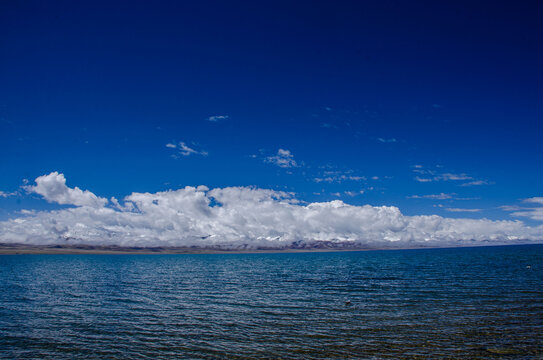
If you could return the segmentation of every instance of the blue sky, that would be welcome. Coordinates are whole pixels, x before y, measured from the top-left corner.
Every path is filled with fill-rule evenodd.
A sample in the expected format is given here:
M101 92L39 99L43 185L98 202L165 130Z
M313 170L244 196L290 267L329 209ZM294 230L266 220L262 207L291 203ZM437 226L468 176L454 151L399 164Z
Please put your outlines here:
M23 182L56 171L66 176L68 186L87 189L100 196L121 198L135 192L154 192L200 185L215 187L250 186L292 192L302 201L322 202L340 199L352 205L397 206L406 215L434 214L455 218L519 219L506 210L526 207L525 199L543 196L543 149L541 142L543 111L543 53L542 4L526 2L504 3L381 1L355 2L129 2L13 2L1 4L0 19L0 192L0 219L13 218L23 209L52 209L64 207L22 190ZM527 216L519 218L529 225L540 225L542 221Z

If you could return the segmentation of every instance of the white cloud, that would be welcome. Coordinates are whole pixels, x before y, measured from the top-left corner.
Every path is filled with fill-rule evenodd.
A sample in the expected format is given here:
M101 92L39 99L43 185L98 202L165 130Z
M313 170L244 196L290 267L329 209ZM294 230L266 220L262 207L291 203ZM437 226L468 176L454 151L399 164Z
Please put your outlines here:
M415 179L416 181L421 182L430 182L434 181L433 179L429 178L422 178L418 176L416 176Z
M477 180L473 181L461 184L460 186L464 186L465 187L470 186L474 186L487 185L491 184L491 183L485 180Z
M438 171L429 169L425 169L422 165L412 165L412 171L423 176L416 175L414 179L419 182L449 181L454 181L458 182L463 181L469 181L459 185L461 186L469 186L488 185L493 183L486 180L475 179L471 176L464 173L457 174L455 173L438 173ZM443 168L443 166L436 166L436 168Z
M473 179L473 178L465 174L461 174L443 173L444 174L439 174L429 178L421 178L417 175L415 179L420 182L444 181L454 181L469 180ZM414 171L422 174L431 175L434 173L432 172L416 169L414 170Z
M278 149L277 155L273 156L270 156L265 159L265 161L276 165L283 168L297 167L298 165L295 160L293 156L289 150L282 149Z
M364 181L368 179L364 176L353 175L353 170L342 171L334 170L329 170L323 172L322 176L314 178L313 180L318 183L323 182L333 183L335 182L340 183L344 181Z
M361 191L345 191L344 193L347 195L352 197L357 196L363 194L364 194L365 191L363 190L359 190Z
M213 115L215 116L211 116L206 120L213 122L218 122L222 120L226 120L230 118L229 117L228 115Z
M394 143L398 141L394 138L390 138L388 139L379 137L378 139L377 137L377 140L383 143Z
M9 243L53 244L86 244L132 246L191 246L260 247L283 247L298 243L308 243L319 241L381 247L449 246L543 242L543 225L531 227L520 221L493 221L486 219L455 219L436 216L405 216L394 206L351 206L339 200L302 205L289 193L249 187L229 187L209 190L205 187L187 187L178 190L153 193L132 193L117 205L105 206L106 200L86 191L66 187L64 175L56 173L36 178L37 185L29 188L50 201L77 205L77 207L51 211L30 212L7 221L0 222L0 242Z
M533 219L531 220L543 221L543 207L539 207L541 208L537 208L527 209L525 210L512 213L511 215L521 217L527 217Z
M535 203L543 205L543 197L531 197L533 198L524 199L523 202L531 203Z
M331 176L321 177L314 178L314 181L318 183L321 182L326 182L331 183L336 182L340 183L347 180L354 181L362 181L366 180L366 178L362 176L344 175L345 174L341 175L335 175Z
M468 208L445 208L446 211L453 212L478 212L482 211L482 209Z
M444 173L436 177L436 180L450 181L471 180L474 178L466 174L462 173L463 174Z
M199 151L194 149L190 147L184 142L179 142L178 144L168 143L165 146L169 148L176 149L178 149L180 154L184 156L189 156L193 154L198 155L207 156L209 152L201 150ZM177 154L172 156L177 157Z
M406 198L413 199L430 199L439 200L452 199L454 194L450 194L440 193L440 194L420 195L415 195L409 196Z
M0 198L4 198L11 197L17 195L17 192L8 192L0 191Z
M529 207L507 206L502 206L501 208L506 211L516 211L510 215L520 217L527 217L537 221L543 221L543 207ZM528 203L534 204L543 205L543 197L531 197L533 198L524 199L523 202Z
M443 200L459 200L463 201L470 200L477 200L481 198L476 197L466 198L462 198L458 197L456 193L442 193L438 194L418 195L415 195L407 196L408 199L422 199Z
M98 197L88 190L82 190L77 187L73 188L67 187L64 175L57 172L53 172L48 175L43 175L35 179L36 185L34 186L26 186L25 189L29 192L35 193L43 196L48 202L52 202L60 204L65 204L98 208L105 206L108 201L107 199Z
M526 209L516 205L502 205L504 206L499 206L499 208L505 211L516 211L522 210Z

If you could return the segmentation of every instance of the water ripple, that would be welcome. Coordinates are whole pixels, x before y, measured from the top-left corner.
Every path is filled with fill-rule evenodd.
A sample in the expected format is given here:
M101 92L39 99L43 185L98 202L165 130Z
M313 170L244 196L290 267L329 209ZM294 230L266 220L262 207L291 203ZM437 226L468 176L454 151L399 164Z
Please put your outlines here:
M141 358L263 359L430 358L510 358L529 359L543 357L543 246L520 246L471 249L452 249L408 251L288 254L205 255L38 255L0 256L0 357L8 359Z

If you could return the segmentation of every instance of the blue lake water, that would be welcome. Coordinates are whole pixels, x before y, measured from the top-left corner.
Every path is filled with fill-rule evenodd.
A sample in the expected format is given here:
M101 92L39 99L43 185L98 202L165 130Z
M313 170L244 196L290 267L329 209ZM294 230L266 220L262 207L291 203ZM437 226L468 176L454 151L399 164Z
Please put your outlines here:
M350 358L509 358L531 359L543 357L543 245L475 248L321 253L193 255L0 255L0 358L48 358L53 359L98 358L124 359L131 358L217 358L240 359L267 358L341 359Z

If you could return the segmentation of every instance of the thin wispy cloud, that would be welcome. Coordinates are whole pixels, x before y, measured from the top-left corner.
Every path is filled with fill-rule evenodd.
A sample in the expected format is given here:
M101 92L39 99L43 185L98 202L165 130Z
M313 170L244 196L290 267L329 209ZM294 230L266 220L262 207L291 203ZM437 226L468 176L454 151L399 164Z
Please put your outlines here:
M450 181L454 181L471 180L474 178L466 174L462 173L463 174L444 173L435 177L436 180Z
M380 137L376 139L379 140L377 141L384 143L393 143L397 142L397 139L393 138L382 138Z
M473 179L473 178L465 174L461 174L443 173L445 174L441 174L430 177L424 177L416 176L415 179L420 182L446 181L458 181L469 180Z
M465 173L460 173L442 172L437 170L424 168L421 164L412 166L412 171L417 174L414 178L417 182L425 183L442 181L447 182L460 182L459 186L463 186L465 187L469 186L488 185L493 184L486 180L476 179L472 176ZM435 168L441 169L443 167L441 166Z
M202 150L197 150L188 146L185 142L180 142L176 144L172 143L168 143L164 146L168 147L166 148L177 149L179 153L171 155L174 157L177 158L179 154L183 156L198 155L207 156L209 152Z
M488 181L484 180L476 180L474 181L473 181L461 184L460 186L466 187L471 186L489 185L493 184L492 183Z
M477 200L481 198L477 197L458 197L456 193L441 193L439 194L415 195L408 196L405 198L410 199L420 199L441 200L459 200L463 201L472 200Z
M415 195L407 196L408 199L425 199L440 200L453 199L453 196L457 194L451 194L441 193L439 194L419 195Z
M224 121L229 119L229 116L227 115L213 115L208 117L207 120L211 122L215 122Z
M531 197L533 198L524 199L523 202L526 203L533 203L543 205L543 197Z
M0 198L6 198L14 196L18 195L17 194L17 192L10 192L0 191Z
M502 205L504 206L499 206L498 208L504 211L509 211L509 212L513 211L526 210L527 208L516 205Z
M337 182L335 183L340 183L344 181L363 181L367 179L363 176L347 175L343 174L341 175L328 176L322 177L318 177L314 178L314 181L318 183L323 182L332 183Z
M516 217L526 217L538 221L543 221L543 197L531 197L533 198L524 199L522 202L526 204L530 204L537 205L537 207L530 206L526 207L516 206L502 206L501 208L506 211L515 211L510 214Z
M431 182L435 180L431 178L422 178L418 176L416 176L415 179L416 181L424 183L427 182Z
M445 208L446 211L453 212L469 212L473 213L482 211L482 209L470 208Z

